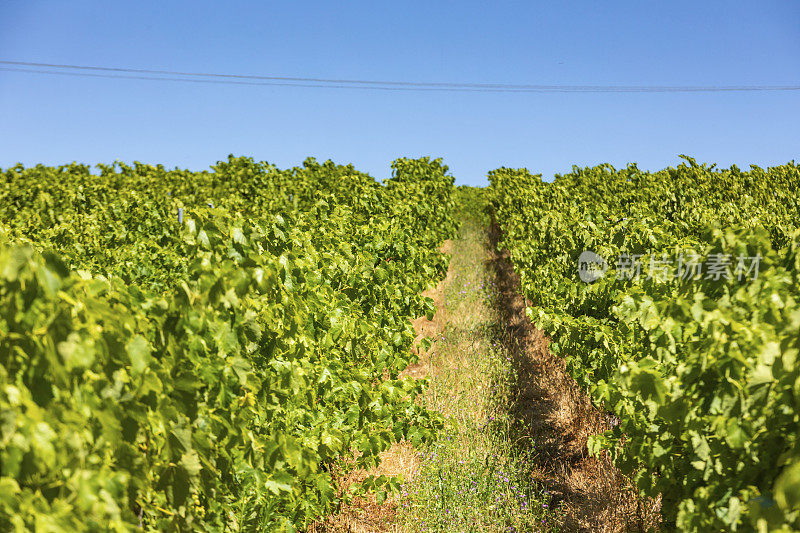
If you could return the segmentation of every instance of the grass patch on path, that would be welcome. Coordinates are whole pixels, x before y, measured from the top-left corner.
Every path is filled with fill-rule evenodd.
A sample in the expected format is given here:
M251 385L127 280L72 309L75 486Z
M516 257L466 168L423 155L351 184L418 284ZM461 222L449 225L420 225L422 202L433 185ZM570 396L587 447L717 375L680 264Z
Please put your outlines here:
M398 517L403 526L411 531L556 531L559 520L548 493L532 476L534 446L518 447L513 441L515 419L508 414L515 374L511 359L503 346L495 342L497 330L503 327L491 303L496 300L494 283L486 269L488 221L484 212L485 202L479 189L462 187L458 190L460 217L463 223L458 239L453 242L450 270L444 286L444 307L432 349L427 356L429 387L425 397L429 407L440 411L447 419L446 427L437 441L419 450L420 465L412 479L403 486Z

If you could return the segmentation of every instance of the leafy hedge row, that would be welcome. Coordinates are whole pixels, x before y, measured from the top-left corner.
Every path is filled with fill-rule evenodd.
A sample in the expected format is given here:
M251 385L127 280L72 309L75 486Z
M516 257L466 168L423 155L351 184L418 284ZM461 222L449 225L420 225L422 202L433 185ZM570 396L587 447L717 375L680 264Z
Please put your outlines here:
M689 531L757 530L800 530L800 285L800 232L800 168L794 163L766 170L714 169L688 158L681 166L652 173L630 166L619 171L609 166L578 168L548 184L526 170L497 169L490 174L494 214L503 231L503 243L522 279L522 290L533 303L527 313L552 339L552 350L563 355L575 380L590 390L594 402L612 411L620 421L612 431L589 440L592 452L605 448L645 495L661 497L665 525ZM728 275L679 276L682 258L694 253L703 260L728 256ZM607 273L591 284L579 278L578 259L587 249L607 259ZM737 269L738 257L760 259L757 276ZM639 256L640 276L632 275L629 259Z
M287 530L302 526L337 504L329 467L357 449L357 467L377 464L378 454L400 438L418 442L431 436L441 421L413 401L425 384L399 374L413 359L411 318L434 312L432 302L418 294L446 272L446 259L436 248L455 229L451 215L453 180L439 160L398 160L393 165L395 177L382 185L351 168L308 160L302 168L285 171L245 158L230 158L210 172L193 173L143 165L102 167L98 177L83 166L12 168L0 174L0 208L6 226L0 232L0 524L1 530Z

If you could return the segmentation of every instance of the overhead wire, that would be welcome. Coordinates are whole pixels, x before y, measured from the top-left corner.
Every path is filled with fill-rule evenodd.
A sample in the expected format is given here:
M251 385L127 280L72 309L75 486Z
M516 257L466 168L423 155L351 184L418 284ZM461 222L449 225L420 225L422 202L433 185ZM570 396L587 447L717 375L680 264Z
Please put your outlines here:
M396 91L494 92L511 93L662 93L675 92L742 92L765 91L800 91L800 85L726 85L692 86L626 85L557 85L489 83L423 82L275 76L240 74L210 73L149 69L0 60L0 65L11 65L7 67L0 67L0 71L82 77L219 84L224 85L239 85L373 90Z

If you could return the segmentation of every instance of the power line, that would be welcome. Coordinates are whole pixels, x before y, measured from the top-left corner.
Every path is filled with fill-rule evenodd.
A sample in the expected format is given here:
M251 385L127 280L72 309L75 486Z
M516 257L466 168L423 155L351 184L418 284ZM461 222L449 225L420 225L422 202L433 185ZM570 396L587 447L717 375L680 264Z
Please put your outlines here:
M226 80L171 77L164 77L133 75L104 74L80 72L71 72L0 67L0 71L59 75L66 76L118 79L178 82L201 83L229 85L270 86L322 88L355 89L361 89L397 91L463 91L467 89L428 88L424 87L415 88L405 87L377 86L347 85L301 83L281 82L257 82ZM472 89L477 92L481 89Z
M161 70L29 62L0 60L0 64L27 68L0 67L1 71L84 77L160 81L170 81L232 85L272 86L401 91L493 92L524 93L578 92L583 93L656 93L679 92L744 92L767 91L799 91L800 86L756 85L674 86L556 85L513 84L497 83L449 83L340 79L207 73ZM61 70L46 70L42 68Z
M22 73L46 74L66 76L114 79L123 79L157 81L198 83L232 85L267 86L317 88L352 89L390 91L433 91L456 92L500 92L513 93L576 92L571 90L554 88L546 89L505 89L501 88L491 89L464 87L430 87L382 86L378 85L372 86L352 84L353 85L334 84L267 81L258 82L254 81L224 80L212 79L150 76L57 71L48 70L4 67L0 67L0 71Z

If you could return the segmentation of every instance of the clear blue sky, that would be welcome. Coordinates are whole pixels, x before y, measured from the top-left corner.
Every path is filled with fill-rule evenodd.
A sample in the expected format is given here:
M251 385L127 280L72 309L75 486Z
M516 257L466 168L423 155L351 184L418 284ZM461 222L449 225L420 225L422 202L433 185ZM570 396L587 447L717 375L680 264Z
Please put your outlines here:
M773 165L800 158L800 92L671 94L560 94L408 93L329 89L233 86L71 77L0 72L0 166L136 160L200 170L233 152L286 167L298 164L307 156L353 164L381 179L390 175L389 162L398 156L442 156L459 183L483 185L487 171L502 166L525 167L549 177L578 165L636 162L650 170L676 164L680 153L723 165ZM3 0L0 4L0 59L10 60L263 75L453 82L493 82L546 84L695 85L800 85L800 1L787 1L473 2L215 2L139 1L135 2Z

